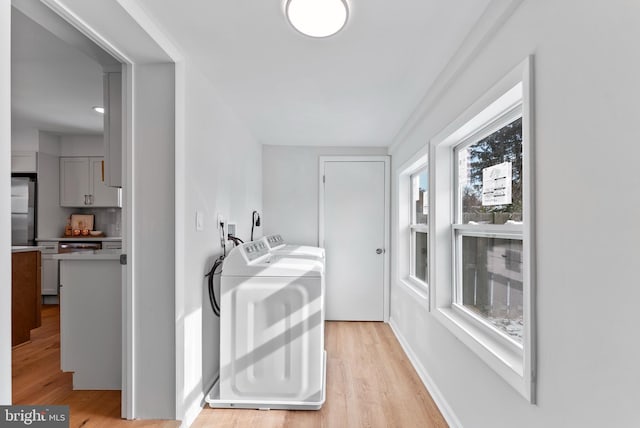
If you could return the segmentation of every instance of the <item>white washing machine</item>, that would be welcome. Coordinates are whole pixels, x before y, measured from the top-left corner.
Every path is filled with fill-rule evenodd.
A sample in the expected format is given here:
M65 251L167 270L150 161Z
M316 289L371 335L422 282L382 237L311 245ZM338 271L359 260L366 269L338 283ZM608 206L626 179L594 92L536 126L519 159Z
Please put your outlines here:
M280 256L286 256L306 258L318 260L322 261L324 265L325 257L325 252L324 248L318 247L300 245L288 244L285 242L281 235L271 235L263 237L261 240L269 247L272 254Z
M240 408L318 410L325 401L326 359L324 348L324 267L320 261L301 258L273 256L264 242L258 241L243 244L233 249L223 263L221 279L220 350L220 366L219 379L206 398L211 407Z

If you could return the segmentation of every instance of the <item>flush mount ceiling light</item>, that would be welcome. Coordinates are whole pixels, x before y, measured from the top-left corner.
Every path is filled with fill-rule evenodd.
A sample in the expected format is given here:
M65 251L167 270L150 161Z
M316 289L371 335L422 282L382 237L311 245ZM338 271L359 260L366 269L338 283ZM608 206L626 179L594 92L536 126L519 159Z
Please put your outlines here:
M92 109L96 112L102 114L104 114L105 110L104 107L97 106L93 106Z
M287 18L292 26L300 32L308 36L319 38L331 36L341 30L347 22L349 9L346 0L287 0L285 11Z

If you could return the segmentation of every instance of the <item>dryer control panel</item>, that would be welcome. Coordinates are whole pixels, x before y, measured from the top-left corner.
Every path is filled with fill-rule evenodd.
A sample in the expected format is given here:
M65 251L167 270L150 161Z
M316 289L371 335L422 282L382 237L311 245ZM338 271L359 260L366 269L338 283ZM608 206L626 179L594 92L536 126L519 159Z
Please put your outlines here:
M269 248L272 249L276 249L285 245L284 239L279 235L271 235L264 238L263 238L266 242Z

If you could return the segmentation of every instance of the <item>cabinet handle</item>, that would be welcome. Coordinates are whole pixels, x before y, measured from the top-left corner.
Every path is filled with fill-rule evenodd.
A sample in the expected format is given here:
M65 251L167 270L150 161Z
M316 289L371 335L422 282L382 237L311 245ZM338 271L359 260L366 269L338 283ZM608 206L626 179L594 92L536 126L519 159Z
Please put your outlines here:
M90 197L90 203L92 206L95 202L94 201L94 195L89 195Z
M88 196L90 196L85 194L84 197L84 204L86 205L90 204L88 202Z

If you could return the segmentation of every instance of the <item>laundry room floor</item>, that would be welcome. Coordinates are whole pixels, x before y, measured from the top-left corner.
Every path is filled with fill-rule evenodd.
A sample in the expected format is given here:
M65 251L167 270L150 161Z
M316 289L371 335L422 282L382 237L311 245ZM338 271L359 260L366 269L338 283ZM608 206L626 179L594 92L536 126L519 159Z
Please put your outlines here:
M192 427L258 427L265 428L346 427L350 428L365 427L418 427L427 428L448 426L405 354L388 324L377 322L327 322L325 330L325 345L327 352L327 395L325 404L319 411L308 411L212 409L205 406Z

